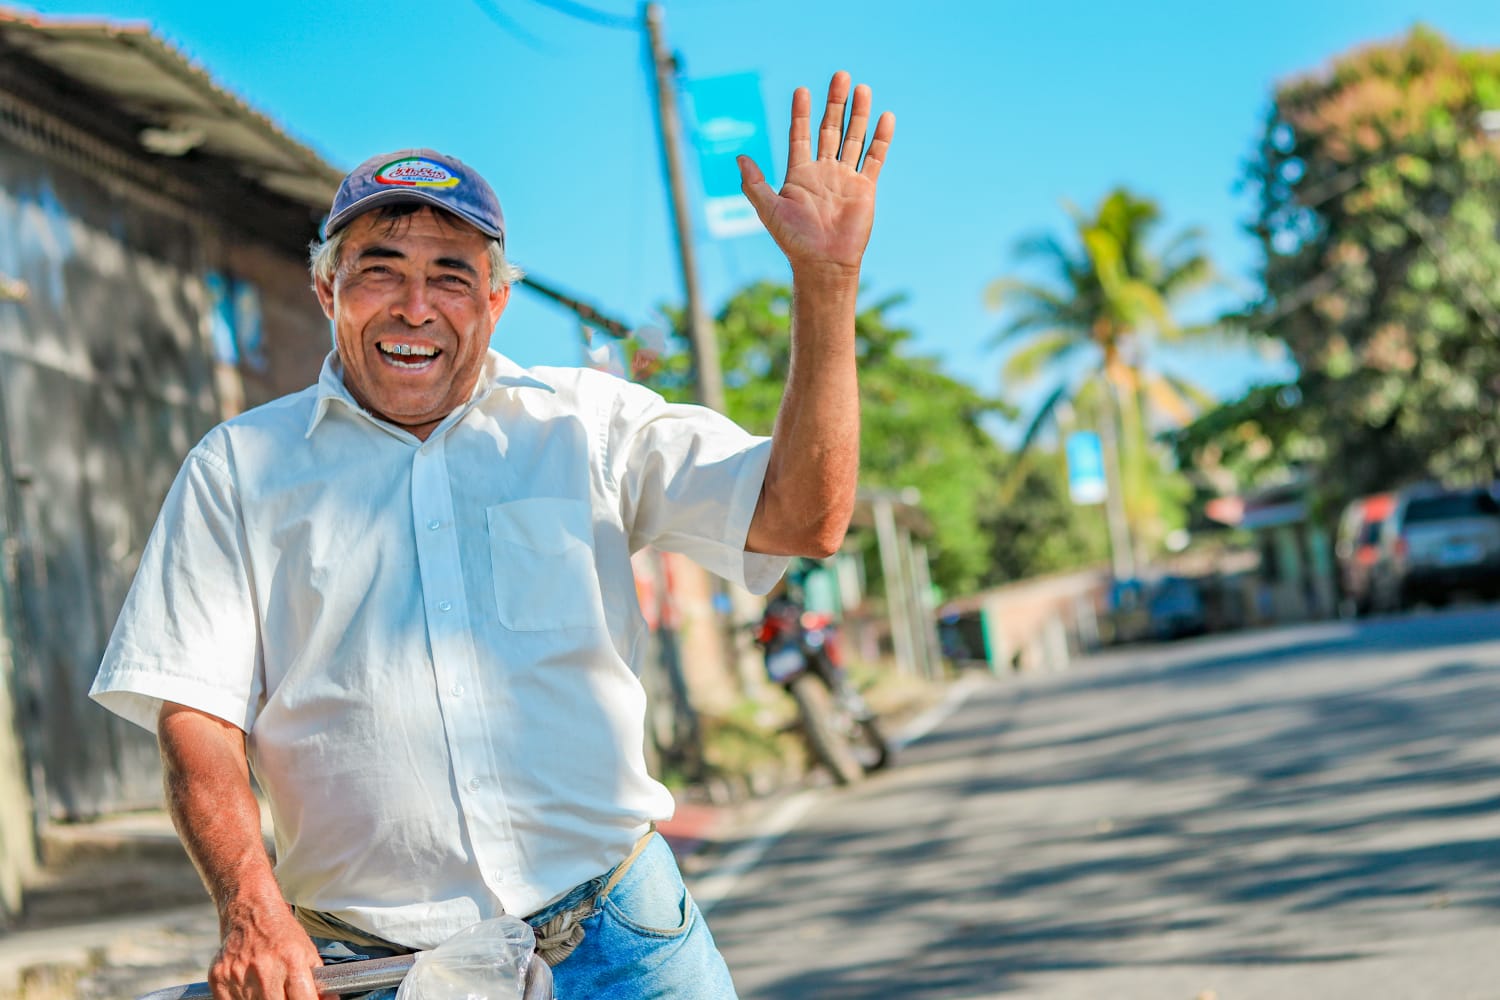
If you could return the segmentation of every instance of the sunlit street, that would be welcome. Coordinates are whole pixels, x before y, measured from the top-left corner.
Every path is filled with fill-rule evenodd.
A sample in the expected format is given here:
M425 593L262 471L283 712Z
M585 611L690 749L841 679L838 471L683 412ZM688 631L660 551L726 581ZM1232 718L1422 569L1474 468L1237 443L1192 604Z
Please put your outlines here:
M890 772L856 791L827 794L712 913L717 935L746 998L911 998L1014 996L1058 998L1492 997L1500 960L1490 943L1500 892L1500 852L1494 841L1500 802L1500 613L1468 610L1142 647L1079 663L1066 673L998 680L982 689Z

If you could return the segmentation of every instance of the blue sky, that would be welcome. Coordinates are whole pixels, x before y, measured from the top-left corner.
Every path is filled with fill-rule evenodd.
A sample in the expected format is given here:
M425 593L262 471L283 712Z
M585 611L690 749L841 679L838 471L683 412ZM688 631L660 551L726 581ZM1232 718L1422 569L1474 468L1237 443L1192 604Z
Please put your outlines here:
M986 282L1013 267L1012 248L1023 235L1065 227L1064 199L1088 207L1119 183L1160 201L1169 232L1197 225L1220 270L1246 296L1251 291L1257 250L1240 228L1252 205L1236 185L1279 79L1320 66L1356 44L1399 35L1420 19L1466 47L1500 47L1500 4L1492 0L1263 0L1255 4L1026 2L755 0L666 0L666 31L690 78L749 71L760 74L775 162L766 172L775 180L784 166L787 109L794 86L824 87L832 70L846 68L899 118L864 272L869 296L908 295L894 317L917 333L916 351L940 357L951 374L1024 405L1031 396L999 382L1000 358L984 345L1000 320L982 304ZM533 0L322 0L262 0L254 4L192 0L60 0L27 5L38 12L146 22L235 93L342 168L387 149L423 144L454 153L484 172L500 195L516 262L635 325L681 297L640 36L571 19ZM572 318L531 295L518 291L495 336L494 345L524 363L580 363L582 339ZM786 265L764 233L716 243L706 237L700 218L698 246L709 308L752 279L787 277ZM1275 368L1223 353L1189 359L1195 375L1230 396ZM636 0L586 0L613 15L636 17ZM1233 301L1232 290L1199 310Z

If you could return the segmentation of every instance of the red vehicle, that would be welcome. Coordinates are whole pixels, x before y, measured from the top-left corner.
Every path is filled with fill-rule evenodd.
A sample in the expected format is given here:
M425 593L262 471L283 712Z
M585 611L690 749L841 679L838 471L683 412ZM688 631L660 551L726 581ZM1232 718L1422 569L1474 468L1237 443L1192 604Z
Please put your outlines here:
M1383 552L1382 539L1384 525L1395 509L1396 495L1389 493L1382 493L1356 499L1347 506L1340 520L1335 549L1342 606L1355 615L1364 616L1375 608L1376 576Z
M771 600L755 630L756 642L764 652L767 674L790 694L797 704L800 725L814 757L829 770L838 784L847 784L858 780L867 772L887 765L892 751L879 725L878 718L847 677L837 630L830 615L804 611L800 604L783 596Z

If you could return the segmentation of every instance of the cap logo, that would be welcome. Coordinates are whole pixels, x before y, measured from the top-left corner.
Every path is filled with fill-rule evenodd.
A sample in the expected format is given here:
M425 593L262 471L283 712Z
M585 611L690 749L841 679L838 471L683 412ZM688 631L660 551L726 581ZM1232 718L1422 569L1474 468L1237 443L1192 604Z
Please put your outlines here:
M374 178L377 183L389 185L434 188L451 188L460 184L460 179L439 163L420 157L409 157L387 163L375 172Z

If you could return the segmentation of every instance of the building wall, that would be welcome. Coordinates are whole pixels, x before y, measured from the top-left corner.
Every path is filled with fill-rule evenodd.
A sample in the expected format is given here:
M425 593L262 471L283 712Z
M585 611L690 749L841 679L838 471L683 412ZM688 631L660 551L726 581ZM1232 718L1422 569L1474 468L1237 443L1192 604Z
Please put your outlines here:
M144 803L156 796L152 743L88 704L86 693L154 514L182 456L218 413L211 364L201 340L202 288L195 279L197 242L193 225L101 188L96 179L0 141L0 244L12 247L0 269L27 284L27 296L0 309L0 387L10 466L4 473L17 486L18 593L11 595L21 626L16 658L21 725L30 753L45 762L46 787L34 789L45 814L66 818L95 813L108 804Z
M317 378L325 357L333 347L331 328L317 301L300 243L289 248L271 247L261 243L234 242L219 248L224 269L238 285L254 288L260 326L257 350L242 352L234 371L240 382L245 409L310 386Z
M28 784L28 767L19 728L15 724L17 714L12 680L15 675L11 635L13 628L6 599L6 588L0 584L0 930L4 929L21 911L23 881L31 873L36 852L33 805ZM3 527L5 520L0 518L0 568L3 568L8 535Z
M221 417L312 382L327 345L326 323L308 286L303 254L313 227L280 245L238 235L233 216L209 217L172 192L183 188L150 163L136 169L89 136L59 120L41 145L0 118L0 273L25 283L26 296L0 305L0 482L14 496L12 523L0 522L11 558L4 585L15 624L7 685L28 766L33 809L44 819L73 819L160 803L160 779L154 739L91 704L86 694L159 508L185 453ZM0 737L0 815L21 809L7 784L5 748ZM228 207L231 213L256 211L248 202Z
M1067 662L1071 647L1089 646L1096 629L1095 614L1105 601L1109 585L1108 575L1094 569L1018 581L945 605L945 614L960 617L978 612L981 616L985 656L992 671L1020 670L1062 666Z

